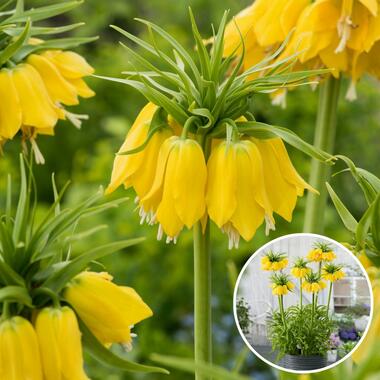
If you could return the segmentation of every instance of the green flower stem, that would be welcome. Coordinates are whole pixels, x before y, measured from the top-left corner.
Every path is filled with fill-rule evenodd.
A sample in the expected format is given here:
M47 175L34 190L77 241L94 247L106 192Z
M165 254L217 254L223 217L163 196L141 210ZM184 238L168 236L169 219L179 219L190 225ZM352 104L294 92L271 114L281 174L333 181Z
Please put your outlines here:
M303 299L302 283L302 277L300 277L300 308L301 310L303 305L303 301L302 297Z
M193 227L194 261L194 355L195 363L203 362L204 363L212 363L212 321L211 298L211 279L212 275L211 264L210 239L210 227L208 219L204 232L200 221ZM198 140L204 151L206 161L210 150L211 140L207 139L205 135L201 135ZM195 380L209 380L209 378L196 372Z
M314 141L314 146L323 150L329 153L333 153L335 140L336 130L337 109L340 85L340 80L330 76L325 82L320 85L319 102ZM319 191L320 195L309 192L307 196L306 208L304 226L304 232L323 233L324 229L324 220L325 208L327 201L327 193L325 183L329 179L330 171L329 166L319 160L313 159L311 164L309 184Z
M313 324L314 318L315 302L315 294L313 291L312 296L312 312L311 321Z
M327 308L327 312L329 315L329 307L331 299L332 291L332 282L330 282L328 297Z
M283 322L283 324L286 330L286 323L284 311L283 297L284 296L280 295L279 294L278 299L279 304L280 312Z
M9 318L10 318L11 314L10 309L10 303L8 302L4 302L3 305L2 311L1 320L5 320Z
M209 246L209 224L208 222L204 234L200 221L193 227L194 241L194 335L195 357L195 363L211 363L212 359L212 334L211 311L211 256ZM205 380L209 378L196 372L195 380Z

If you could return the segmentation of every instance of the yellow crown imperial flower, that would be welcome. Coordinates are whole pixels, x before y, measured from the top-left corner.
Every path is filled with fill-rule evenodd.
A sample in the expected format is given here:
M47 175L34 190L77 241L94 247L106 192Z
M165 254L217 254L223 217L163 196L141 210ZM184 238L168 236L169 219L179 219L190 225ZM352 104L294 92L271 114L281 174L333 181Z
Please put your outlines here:
M266 140L252 139L257 147L262 158L264 178L267 196L271 206L272 210L289 222L292 220L292 214L297 202L297 197L303 196L305 188L318 194L316 190L304 181L293 166L283 142L280 138L275 138Z
M307 257L310 261L319 262L323 261L323 253L321 249L319 248L315 248L311 250L310 250L307 256Z
M290 280L289 282L289 277L287 274L281 273L276 273L278 274L273 274L271 277L272 284L270 285L272 288L272 294L280 296L285 295L290 291L294 289L295 285Z
M337 281L345 277L345 273L342 269L342 266L329 263L322 268L322 278L328 281L333 282Z
M259 151L253 141L245 140L236 142L223 142L213 149L208 162L208 178L206 198L208 213L211 219L229 236L229 248L237 247L241 235L247 242L254 236L257 228L266 220L267 230L274 229L274 223L271 206L270 206L263 181L263 165Z
M336 254L332 251L326 251L328 252L323 252L322 255L323 261L332 261L336 259Z
M285 254L281 253L277 253L272 251L270 251L265 254L265 256L261 258L261 268L262 270L271 271L278 271L284 269L288 264L288 260L285 255Z
M299 278L304 278L309 272L310 274L311 269L309 268L299 268L295 267L291 269L291 273L294 277Z
M1 379L8 380L28 379L29 380L44 380L41 367L40 353L36 333L33 327L29 321L19 316L16 316L11 318L3 320L0 324L0 375Z
M81 340L81 335L76 316L71 308L65 306L61 308L57 307L47 307L38 312L35 323L42 360L44 377L45 380L68 379L88 380L83 368L83 358Z
M326 283L322 281L313 282L309 282L307 279L304 283L303 281L302 288L306 291L312 293L316 293L325 288L326 287Z
M132 326L146 318L152 316L152 311L132 288L118 286L112 282L112 277L107 273L86 272L86 271L76 276L67 286L64 291L64 297L73 307L81 319L96 337L104 344L122 343L129 347L132 341L131 330Z
M133 187L137 195L136 203L137 201L141 210L139 212L142 224L145 220L152 225L155 221L155 215L160 201L160 197L152 198L148 201L142 201L149 192L152 186L154 180L159 152L164 141L174 134L170 128L162 128L155 133L149 141L144 149L136 153L124 155L120 154L116 155L111 176L111 180L106 190L106 194L111 193L123 184L126 189ZM118 153L128 152L141 146L146 140L148 136L152 119L158 107L152 103L148 103L142 109L127 134L126 138Z
M175 240L185 224L189 229L204 216L206 209L205 194L207 175L207 170L204 155L201 147L198 142L192 139L175 136L172 136L163 143L159 154L154 182L148 194L141 200L142 204L148 203L155 199L161 199L157 210L156 219L159 224L158 239L161 239L163 232L168 236L167 241Z

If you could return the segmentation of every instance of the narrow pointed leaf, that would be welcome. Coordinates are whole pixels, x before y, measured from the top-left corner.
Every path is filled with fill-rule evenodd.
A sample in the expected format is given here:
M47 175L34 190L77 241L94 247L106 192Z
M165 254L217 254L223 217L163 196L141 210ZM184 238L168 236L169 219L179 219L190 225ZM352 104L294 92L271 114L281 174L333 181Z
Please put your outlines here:
M326 186L330 196L339 215L343 223L347 229L351 232L355 233L358 224L356 220L349 211L343 203L328 182L327 184L326 182Z
M162 368L144 365L133 362L126 359L115 354L108 349L101 343L97 339L91 332L80 318L78 317L79 326L82 333L82 340L85 348L88 353L95 359L99 361L105 365L125 371L132 372L155 373L170 374L167 370Z
M6 286L0 289L0 302L10 301L11 302L16 302L27 306L32 308L33 307L32 302L32 300L26 288L25 287L17 286Z

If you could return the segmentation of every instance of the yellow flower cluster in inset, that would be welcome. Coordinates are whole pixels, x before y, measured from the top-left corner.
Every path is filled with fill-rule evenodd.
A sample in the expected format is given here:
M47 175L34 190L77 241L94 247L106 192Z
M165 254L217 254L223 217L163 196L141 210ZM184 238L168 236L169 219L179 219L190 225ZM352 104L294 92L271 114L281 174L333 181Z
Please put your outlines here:
M311 261L318 262L327 261L325 262L330 262L336 259L336 255L332 250L329 244L318 242L314 244L314 248L308 253L307 258Z
M302 285L302 288L306 291L312 293L316 293L326 288L326 283L323 281L310 282L307 280L305 280Z
M272 294L275 295L286 295L288 292L293 290L295 286L292 282L290 282L290 281L283 285L272 284Z

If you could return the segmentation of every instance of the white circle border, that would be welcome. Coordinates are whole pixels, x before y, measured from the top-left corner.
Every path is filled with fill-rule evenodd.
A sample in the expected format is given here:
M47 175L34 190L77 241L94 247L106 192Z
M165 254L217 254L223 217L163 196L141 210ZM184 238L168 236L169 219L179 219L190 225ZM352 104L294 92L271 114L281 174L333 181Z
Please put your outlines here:
M259 248L251 255L242 268L239 274L235 285L233 297L233 314L238 331L246 345L250 350L255 355L270 366L275 368L281 371L296 374L303 374L316 373L328 370L337 366L352 356L352 355L359 347L363 342L368 332L373 320L374 298L371 283L367 272L358 258L346 247L333 239L326 236L312 233L294 233L281 236L268 242ZM362 270L367 281L367 284L369 288L371 301L370 304L371 309L370 312L370 318L366 328L358 344L345 356L336 362L322 368L306 371L294 370L282 367L268 360L258 353L250 344L242 331L238 320L236 306L238 288L243 274L252 260L263 250L275 242L289 238L296 237L298 236L312 236L316 238L321 238L339 246L341 248L349 253L354 259Z

